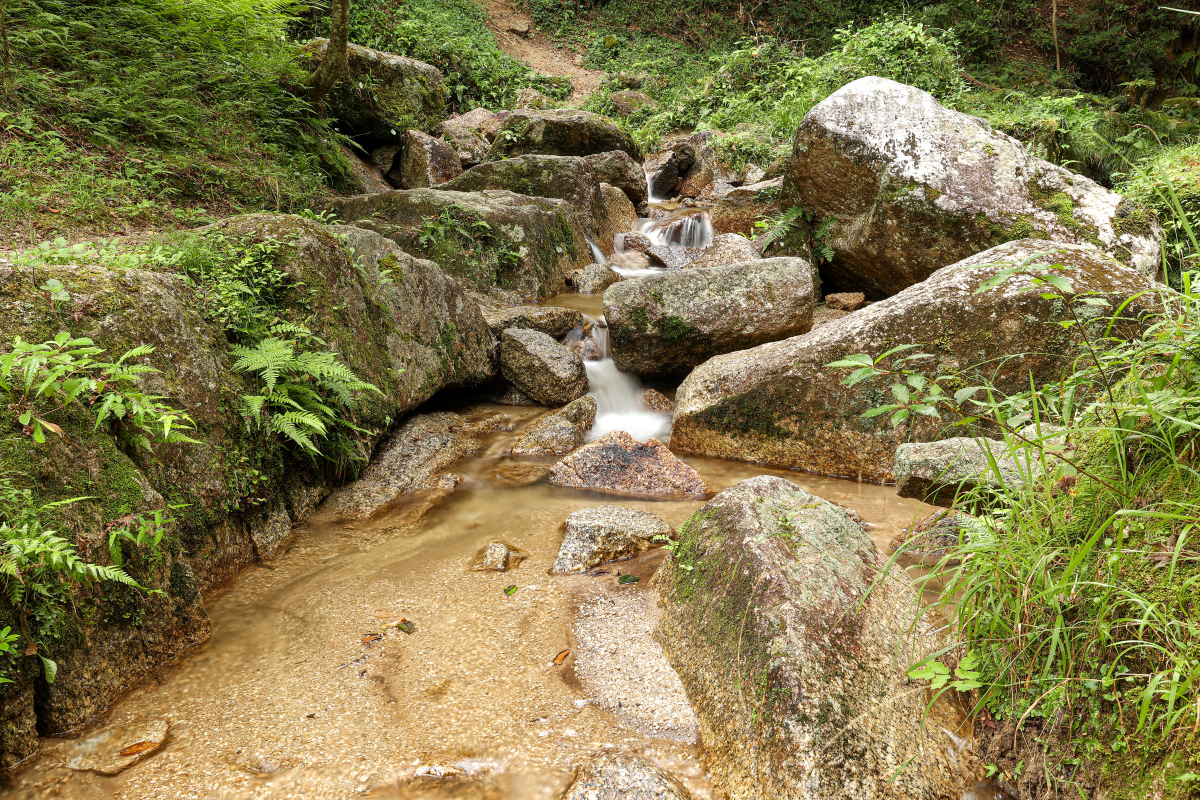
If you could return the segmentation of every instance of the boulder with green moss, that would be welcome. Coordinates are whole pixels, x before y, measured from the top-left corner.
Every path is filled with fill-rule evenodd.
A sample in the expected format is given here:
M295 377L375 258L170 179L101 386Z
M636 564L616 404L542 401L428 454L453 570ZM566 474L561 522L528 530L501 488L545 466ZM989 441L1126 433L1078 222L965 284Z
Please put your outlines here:
M665 611L656 633L698 717L714 787L731 800L784 799L902 798L913 800L947 800L961 795L973 756L957 742L969 737L969 725L945 698L928 709L933 696L905 676L909 664L933 653L938 643L925 619L912 620L919 601L908 580L896 570L881 578L885 559L861 526L841 508L780 477L759 476L722 491L684 524L657 581Z
M242 398L259 390L250 377L232 369L235 360L217 308L188 280L173 271L182 265L148 262L141 268L83 263L10 268L0 287L0 330L28 341L43 342L63 330L89 337L113 359L142 343L156 348L137 360L159 371L142 376L142 388L192 416L196 443L150 443L147 450L136 445L127 422L95 427L93 413L78 403L48 416L64 433L37 445L11 417L0 422L11 429L0 441L0 469L39 506L68 498L87 498L49 511L46 521L91 562L112 564L107 532L120 527L130 513L164 511L170 519L159 551L128 549L124 558L132 575L156 595L114 582L56 589L56 598L23 613L0 600L0 624L24 631L39 653L58 662L57 680L40 684L37 660L20 655L0 656L11 684L0 684L0 749L9 765L37 746L32 726L50 735L76 729L148 674L209 635L201 592L226 580L257 558L268 558L286 546L292 524L306 518L340 475L336 463L302 456L267 429L246 422ZM490 336L477 305L432 263L411 258L377 234L348 228L332 231L309 219L258 213L235 218L189 233L188 264L215 250L239 256L249 245L274 240L270 264L285 276L273 301L281 321L306 325L358 375L382 391L363 394L349 414L361 433L344 445L365 456L391 423L444 387L483 383L495 376ZM49 279L60 280L68 297L51 305L38 285Z
M486 160L493 161L525 154L537 154L567 156L585 156L617 150L623 151L639 163L642 158L641 150L629 134L609 118L586 111L567 109L542 110L521 109L507 115L496 132Z
M399 142L408 129L431 131L443 120L448 95L441 72L431 65L412 59L351 44L347 48L346 58L339 76L325 100L327 112L341 122L343 134L361 136L380 142ZM304 52L312 68L324 57L328 44L328 39L316 39L305 45Z
M619 369L643 375L684 375L713 356L805 333L811 328L813 305L811 267L801 258L773 258L720 267L681 270L627 279L609 287L604 294L604 310L609 329L610 350Z
M542 300L562 290L565 273L592 262L584 228L564 200L527 196L501 190L474 192L448 191L441 189L415 189L333 200L331 208L346 222L378 232L397 243L405 252L433 261L447 273L474 289L505 303Z
M896 429L885 415L865 419L862 413L891 402L890 381L876 379L850 386L841 385L846 373L825 366L861 352L875 357L898 345L914 344L933 357L917 365L931 377L942 371L956 372L970 386L985 374L1002 392L1017 391L1057 378L1077 354L1077 328L1055 324L1080 319L1091 332L1125 301L1131 301L1121 314L1128 319L1113 329L1118 335L1140 332L1145 316L1162 310L1153 279L1090 247L1024 239L1002 245L945 268L900 293L796 337L712 358L692 372L678 389L671 447L687 451L871 481L892 481L895 450L902 441L928 441L942 438L946 421L915 415ZM1056 251L1046 262L1062 266L1052 272L1068 280L1073 288L1060 299L1043 297L1047 286L1034 286L1033 277L1050 267L1027 267L988 289L983 283L1003 270L1016 268L1047 249ZM1076 296L1088 294L1109 304L1104 307L1075 303Z
M824 280L843 290L865 292L870 299L881 299L928 278L936 270L1003 242L1026 238L1093 245L1138 271L1153 277L1159 270L1161 227L1150 211L1088 179L1029 154L1017 140L991 129L986 121L944 108L929 93L882 78L870 77L851 82L811 109L800 123L780 195L780 208L800 207L820 220L834 219L828 242L836 255L821 269Z

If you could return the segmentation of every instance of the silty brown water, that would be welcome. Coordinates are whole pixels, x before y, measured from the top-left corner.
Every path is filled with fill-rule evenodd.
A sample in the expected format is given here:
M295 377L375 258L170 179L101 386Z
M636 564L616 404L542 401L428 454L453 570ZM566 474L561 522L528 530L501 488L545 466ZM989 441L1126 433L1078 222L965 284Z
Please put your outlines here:
M523 425L544 409L478 404L457 410L473 420L504 412L511 428L486 437L479 452L454 467L465 479L453 494L427 511L429 498L418 497L366 523L346 524L321 511L299 531L291 550L271 563L249 569L207 602L213 622L212 638L187 657L114 705L100 724L161 717L172 726L162 751L114 778L69 770L62 765L77 743L48 739L42 755L6 794L22 798L247 798L460 797L524 800L559 797L581 759L605 746L635 749L681 777L699 800L711 797L695 744L652 731L631 716L597 706L595 694L576 674L573 654L554 664L556 655L573 646L572 626L583 608L591 615L606 596L632 607L654 605L648 582L619 586L617 571L649 576L663 551L612 567L602 576L553 576L548 573L561 540L563 520L578 508L613 503L654 512L677 529L701 502L632 500L552 487L542 472L554 459L516 461L505 455ZM892 488L824 478L717 459L684 456L716 490L759 474L782 475L821 496L855 509L870 523L869 533L880 547L928 507L896 496ZM502 539L528 555L515 570L503 573L470 570L478 551L493 539ZM624 682L648 695L661 691L661 676L635 673ZM555 300L597 315L597 297L565 296ZM403 618L416 624L410 635L388 625Z

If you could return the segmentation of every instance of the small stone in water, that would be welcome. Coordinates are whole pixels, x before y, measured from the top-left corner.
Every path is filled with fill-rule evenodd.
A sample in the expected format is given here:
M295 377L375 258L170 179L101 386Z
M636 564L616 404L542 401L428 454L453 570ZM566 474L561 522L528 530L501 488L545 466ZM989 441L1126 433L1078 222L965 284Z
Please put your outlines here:
M106 727L76 746L77 757L67 763L70 768L76 770L90 770L106 775L115 775L152 754L160 748L168 732L168 723L163 720L153 719L128 724Z
M484 554L481 566L484 568L493 569L499 571L506 571L509 563L509 550L507 546L500 542L492 542L487 547Z

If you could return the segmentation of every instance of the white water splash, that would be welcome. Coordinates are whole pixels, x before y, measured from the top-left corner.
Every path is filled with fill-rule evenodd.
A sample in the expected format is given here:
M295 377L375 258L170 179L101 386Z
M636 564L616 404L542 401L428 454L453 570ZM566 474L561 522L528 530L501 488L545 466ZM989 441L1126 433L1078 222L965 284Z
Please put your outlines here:
M648 410L642 400L643 387L638 377L618 370L609 352L607 332L602 320L592 319L592 332L602 355L601 361L584 361L589 381L589 394L597 401L597 416L587 438L590 442L616 430L625 431L636 440L644 442L651 438L661 438L670 432L672 414Z
M710 217L706 209L679 209L665 219L640 221L640 230L655 245L680 246L698 248L704 248L712 243L714 231Z

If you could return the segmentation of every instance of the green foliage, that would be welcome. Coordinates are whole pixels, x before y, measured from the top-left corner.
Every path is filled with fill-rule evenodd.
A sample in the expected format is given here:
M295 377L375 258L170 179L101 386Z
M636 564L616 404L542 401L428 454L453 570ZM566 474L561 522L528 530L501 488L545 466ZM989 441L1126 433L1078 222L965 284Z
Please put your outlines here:
M297 46L285 40L289 4L273 1L155 0L133 3L69 0L24 0L8 5L8 36L13 55L9 77L0 87L0 203L0 224L11 230L40 230L115 229L128 224L193 224L203 218L205 208L276 208L281 204L304 206L324 185L321 163L333 160L335 136L325 123L312 117L302 87L306 77L297 60Z
M516 265L520 257L517 252L507 249L503 241L491 236L491 225L468 208L458 204L452 204L443 208L437 216L427 218L418 229L417 241L430 259L440 264L456 262L464 265L462 275L472 281L492 285L503 285L503 274Z
M169 526L176 521L167 515L163 509L156 509L150 512L127 514L110 523L107 527L107 541L108 549L114 565L119 568L123 568L126 560L124 549L129 548L137 558L145 559L152 568L162 561L163 554L161 548L162 540Z
M105 351L86 337L75 338L63 331L52 340L37 344L24 342L19 336L14 339L8 352L0 356L0 391L7 409L24 434L43 444L47 430L63 437L62 428L51 419L63 413L69 405L79 401L93 412L96 429L107 423L114 426L121 437L141 447L149 448L146 432L166 442L193 442L181 432L194 426L189 416L161 402L165 398L140 392L139 376L158 371L136 361L154 351L154 347L142 345L127 352L113 363L96 359Z

